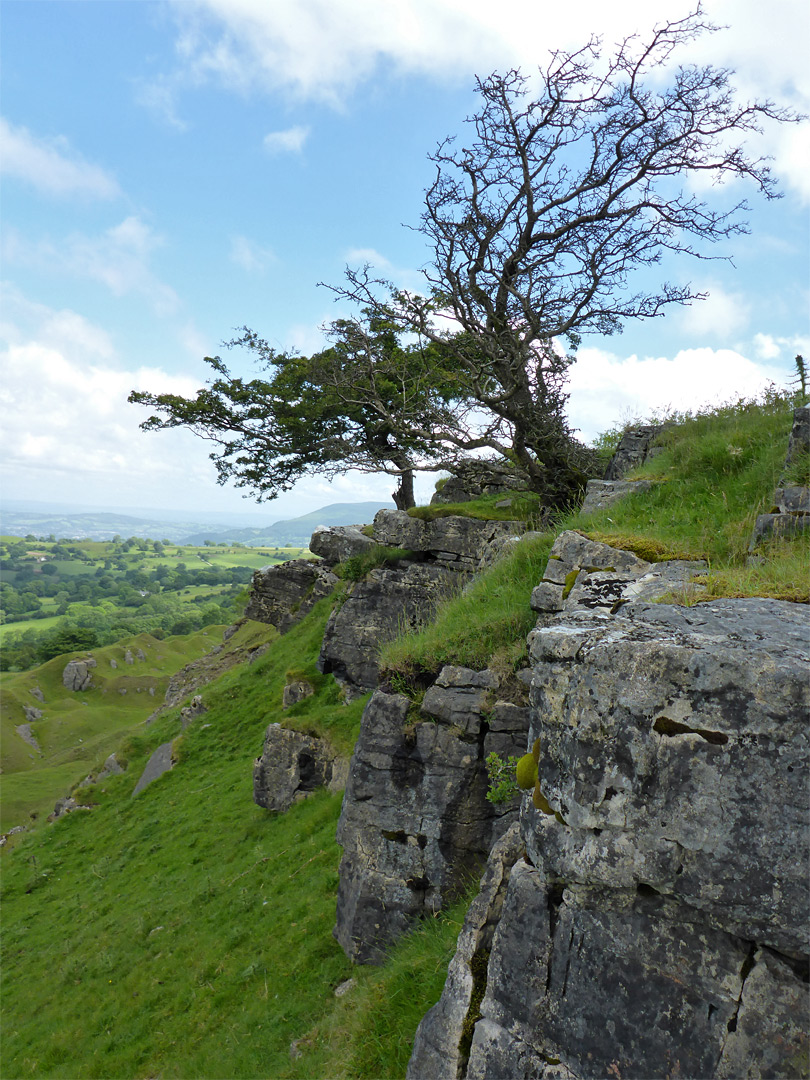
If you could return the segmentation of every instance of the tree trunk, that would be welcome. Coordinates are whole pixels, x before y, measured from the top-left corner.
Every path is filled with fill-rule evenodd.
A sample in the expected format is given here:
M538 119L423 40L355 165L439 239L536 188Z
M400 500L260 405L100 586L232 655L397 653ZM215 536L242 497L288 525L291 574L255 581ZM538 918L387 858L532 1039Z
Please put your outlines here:
M405 468L400 475L397 489L391 494L398 510L407 510L415 505L414 490L414 478L412 469Z

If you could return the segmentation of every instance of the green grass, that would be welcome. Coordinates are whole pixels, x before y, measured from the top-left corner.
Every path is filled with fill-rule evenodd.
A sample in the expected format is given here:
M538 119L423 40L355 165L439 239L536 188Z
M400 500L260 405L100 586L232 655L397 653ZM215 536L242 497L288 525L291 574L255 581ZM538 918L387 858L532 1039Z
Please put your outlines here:
M541 580L554 537L552 533L521 540L512 552L479 577L460 595L441 606L433 623L423 629L400 637L381 649L381 679L394 681L394 686L417 685L436 675L445 664L456 664L481 670L498 654L511 669L525 657L525 638L537 619L528 604L532 588Z
M503 521L526 520L530 523L539 514L541 507L540 497L532 493L515 492L484 496L467 502L414 507L408 510L409 516L426 521L430 521L451 516L460 516L483 520L496 520ZM499 502L506 504L498 507Z
M355 1075L398 1076L417 1022L438 992L459 924L438 920L425 928L429 948L411 944L404 974L361 973L363 1011L379 1048L374 1051L363 1031L341 1031L357 1015L351 1000L345 1020L336 1019L335 987L353 972L332 934L339 853L334 838L341 797L321 792L282 815L271 815L252 804L251 766L268 723L289 717L281 709L281 693L289 671L302 668L309 678L330 606L324 601L255 663L229 672L202 692L209 710L182 734L176 712L124 740L128 772L80 791L93 810L75 813L35 832L4 857L3 1070L8 1077L278 1077L307 1075L306 1058L291 1062L289 1045L317 1028L367 1062ZM333 680L321 678L304 723L345 749L354 744L364 701L341 705ZM131 792L151 749L168 739L175 739L176 767L133 799ZM393 1065L385 1065L389 1024L398 1030ZM441 943L431 940L441 925Z
M146 634L123 640L115 645L91 650L97 662L90 690L79 692L67 690L61 683L66 661L83 653L66 654L27 672L0 674L3 703L2 718L2 788L0 792L0 832L27 822L31 814L48 815L55 803L120 745L126 733L134 731L162 704L170 676L222 643L223 626L213 626L186 636L159 641ZM276 634L269 627L250 622L227 642L218 660L237 650L271 640ZM33 723L32 731L41 749L37 751L16 734L15 727L26 722L24 704L41 709L43 717ZM35 688L43 692L44 704L29 692ZM132 654L133 664L125 663L127 650ZM147 658L140 660L138 650Z

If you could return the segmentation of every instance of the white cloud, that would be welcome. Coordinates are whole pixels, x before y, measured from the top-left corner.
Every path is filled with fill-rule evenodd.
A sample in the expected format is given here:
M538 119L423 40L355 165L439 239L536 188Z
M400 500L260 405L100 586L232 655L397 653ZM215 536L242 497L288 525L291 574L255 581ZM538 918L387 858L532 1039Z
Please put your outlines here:
M309 134L310 128L303 126L294 126L288 129L269 133L263 138L263 146L269 153L300 153Z
M272 263L276 261L276 256L270 248L264 247L243 236L232 236L229 256L231 261L250 273L263 271Z
M64 137L39 138L30 133L26 128L13 125L0 117L0 172L29 183L45 194L63 197L77 195L101 199L111 199L120 195L120 189L115 179L103 169L85 161L74 151Z
M684 332L698 338L712 338L727 341L736 337L748 325L750 314L748 302L742 294L729 292L715 283L696 285L696 291L707 293L706 299L694 302L679 313L680 325Z
M6 230L3 245L3 257L7 263L33 267L41 271L68 273L100 282L117 296L135 293L145 296L159 315L171 314L178 308L178 297L172 288L158 280L149 265L153 253L163 244L162 238L136 216L130 216L96 237L75 233L57 243L50 240L30 241L14 230Z
M173 79L165 76L152 82L144 82L139 85L135 94L135 101L146 108L162 122L179 131L187 131L187 125L180 117L177 110L177 87Z
M383 255L373 248L358 248L350 248L346 253L345 258L348 265L355 266L362 266L367 265L378 270L389 271L392 266L391 262Z
M257 89L341 105L350 94L381 70L471 85L473 75L516 66L530 72L547 62L551 48L578 48L589 34L603 35L606 48L634 33L645 35L658 20L683 17L696 6L686 0L674 0L665 12L644 0L626 0L615 6L596 0L582 0L575 6L539 4L532 0L400 0L395 4L369 0L178 0L172 0L179 28L178 53L183 68L177 77L196 86L211 78L242 94ZM700 39L678 58L736 69L742 98L764 96L806 112L810 110L810 69L806 61L810 18L805 0L779 0L764 6L760 0L705 0L705 17L725 29ZM776 158L776 170L795 190L810 199L810 145L804 132L773 125L758 145ZM763 62L762 41L767 41L772 62Z
M752 397L763 391L770 382L783 387L787 381L786 370L757 363L735 350L703 347L679 351L674 357L622 357L598 348L581 348L571 370L569 417L586 442L626 419L645 418L654 413L669 410L689 410L730 400L738 396Z
M754 349L758 357L763 360L772 360L781 359L786 351L788 360L792 362L797 353L805 357L810 356L810 337L799 335L788 337L775 337L769 334L757 333L753 338Z

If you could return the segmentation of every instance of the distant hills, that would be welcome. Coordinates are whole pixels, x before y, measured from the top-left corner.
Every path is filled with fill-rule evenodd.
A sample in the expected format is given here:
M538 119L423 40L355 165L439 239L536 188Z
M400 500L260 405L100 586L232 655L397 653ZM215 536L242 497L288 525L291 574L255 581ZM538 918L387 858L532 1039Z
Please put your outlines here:
M332 503L315 511L295 518L278 521L266 528L242 528L214 531L209 528L202 532L189 536L185 542L192 544L202 544L207 538L216 542L240 542L250 546L286 545L303 546L307 544L315 528L319 525L337 526L370 523L379 509L393 509L393 504L377 502Z
M316 525L344 525L370 522L379 509L393 508L393 503L377 502L333 503L300 517L249 527L205 520L208 515L200 514L201 520L186 520L160 515L161 520L115 512L92 511L75 513L62 509L48 511L44 508L28 509L20 502L5 505L0 513L0 535L48 537L52 535L57 539L75 539L112 540L115 536L167 540L176 543L202 544L206 540L243 543L248 546L306 546Z

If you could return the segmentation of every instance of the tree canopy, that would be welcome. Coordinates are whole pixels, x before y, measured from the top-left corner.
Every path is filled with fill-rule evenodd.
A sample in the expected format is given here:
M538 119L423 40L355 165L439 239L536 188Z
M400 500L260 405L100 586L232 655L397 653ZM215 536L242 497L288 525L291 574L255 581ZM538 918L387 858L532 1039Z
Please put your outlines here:
M584 478L589 454L574 437L565 415L568 370L583 334L616 334L627 320L661 317L669 308L704 298L689 285L661 282L634 292L629 286L633 270L656 267L666 253L704 260L717 242L747 231L745 202L713 210L689 182L694 176L748 181L767 199L779 197L766 160L749 153L745 140L767 120L790 121L799 117L768 102L737 102L729 71L708 65L671 66L674 52L711 30L699 7L690 16L661 24L645 43L631 36L608 58L595 38L575 52L556 52L536 80L514 70L477 80L480 108L468 121L470 139L447 138L430 158L436 168L419 228L430 248L423 293L406 292L362 269L347 269L345 284L328 287L362 311L359 318L338 320L330 326L331 348L309 359L277 354L250 330L238 340L274 370L269 381L233 379L219 358L206 358L219 377L193 401L165 395L133 394L130 399L159 409L142 427L187 426L222 447L214 456L220 475L269 498L310 472L338 473L353 468L391 471L402 478L396 501L409 506L413 468L451 468L461 455L491 451L511 461L551 503L564 504Z

